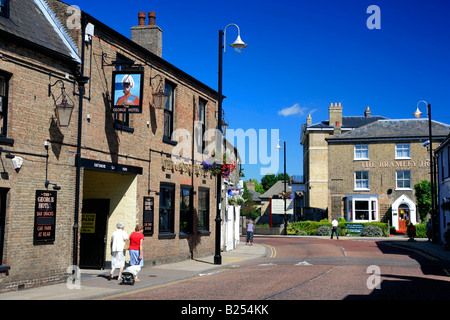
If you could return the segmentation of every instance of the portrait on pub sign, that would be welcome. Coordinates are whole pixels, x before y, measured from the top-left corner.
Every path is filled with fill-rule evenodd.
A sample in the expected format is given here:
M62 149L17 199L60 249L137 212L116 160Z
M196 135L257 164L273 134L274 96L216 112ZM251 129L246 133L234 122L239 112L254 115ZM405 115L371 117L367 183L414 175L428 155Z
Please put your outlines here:
M113 107L112 111L115 113L142 113L143 80L143 72L115 71L117 72L113 72L113 84L112 95Z

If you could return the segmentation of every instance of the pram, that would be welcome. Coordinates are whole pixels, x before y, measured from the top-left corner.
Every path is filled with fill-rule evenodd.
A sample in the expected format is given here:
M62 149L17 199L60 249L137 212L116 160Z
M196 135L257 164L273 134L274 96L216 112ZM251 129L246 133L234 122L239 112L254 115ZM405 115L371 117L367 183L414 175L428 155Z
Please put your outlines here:
M122 273L122 280L121 284L135 285L135 278L141 269L142 268L138 265L134 265L127 267Z

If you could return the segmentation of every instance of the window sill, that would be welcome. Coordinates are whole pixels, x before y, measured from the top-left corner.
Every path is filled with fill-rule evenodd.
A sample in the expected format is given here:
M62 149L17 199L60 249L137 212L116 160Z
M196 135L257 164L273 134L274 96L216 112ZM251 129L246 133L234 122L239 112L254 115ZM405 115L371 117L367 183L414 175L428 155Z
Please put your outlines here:
M197 234L201 236L210 236L211 232L206 230L198 230Z
M118 123L114 123L114 128L119 130L127 132L134 133L134 128Z
M169 138L165 136L163 136L163 142L171 145L176 146L177 144L177 142L172 140Z
M8 272L10 270L10 266L6 265L0 265L0 272Z
M367 188L368 189L364 188L360 188L362 189L356 189L352 190L355 192L359 191L364 192L368 192L371 190Z
M14 144L14 139L4 137L0 137L0 145L6 145L13 146Z
M175 239L176 235L175 233L165 232L163 233L159 233L158 238L159 239Z

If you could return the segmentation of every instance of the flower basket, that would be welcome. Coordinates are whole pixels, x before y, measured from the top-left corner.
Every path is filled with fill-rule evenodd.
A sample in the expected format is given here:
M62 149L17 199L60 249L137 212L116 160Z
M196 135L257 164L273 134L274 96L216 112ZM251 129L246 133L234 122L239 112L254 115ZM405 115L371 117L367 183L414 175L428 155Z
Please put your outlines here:
M203 169L205 172L209 172L211 175L216 176L220 174L223 178L228 178L231 173L235 170L236 166L234 161L232 161L228 160L225 154L222 157L222 161L220 162L215 158L210 158L205 161L202 162Z
M280 192L279 194L282 199L292 199L293 197L292 193L290 192Z

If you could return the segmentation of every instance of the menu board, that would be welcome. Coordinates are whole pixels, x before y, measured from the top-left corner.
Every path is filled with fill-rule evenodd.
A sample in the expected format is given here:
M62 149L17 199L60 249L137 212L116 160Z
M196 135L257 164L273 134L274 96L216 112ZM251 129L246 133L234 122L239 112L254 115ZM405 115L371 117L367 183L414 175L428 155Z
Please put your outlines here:
M146 235L153 235L154 210L154 197L144 197L143 210L143 222L144 230L143 234Z
M57 195L57 191L40 190L36 190L35 207L35 211L34 234L34 243L47 243L55 241L56 213Z

